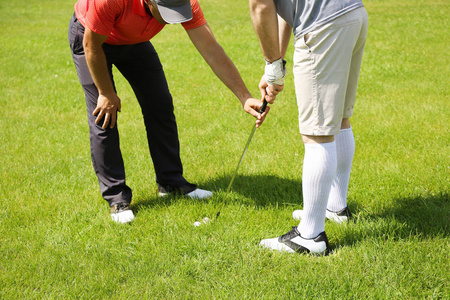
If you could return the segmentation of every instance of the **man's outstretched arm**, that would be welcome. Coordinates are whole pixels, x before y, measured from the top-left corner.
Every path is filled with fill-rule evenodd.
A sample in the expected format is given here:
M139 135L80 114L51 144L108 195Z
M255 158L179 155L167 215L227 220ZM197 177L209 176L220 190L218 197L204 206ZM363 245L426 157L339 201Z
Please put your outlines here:
M252 97L241 77L237 69L222 47L217 42L208 24L206 24L193 29L187 30L187 32L191 40L197 49L216 75L236 96L240 101L245 111L257 118L257 126L261 125L270 108L268 106L264 113L260 116L259 111L263 102Z

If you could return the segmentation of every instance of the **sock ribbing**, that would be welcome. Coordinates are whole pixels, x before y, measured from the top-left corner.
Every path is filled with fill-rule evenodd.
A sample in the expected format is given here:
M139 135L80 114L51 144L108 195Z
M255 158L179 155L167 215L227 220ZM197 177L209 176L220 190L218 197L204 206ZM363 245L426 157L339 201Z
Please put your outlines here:
M327 207L328 211L336 212L341 210L347 206L347 197L349 181L353 158L355 151L355 142L352 128L351 128L341 130L339 134L335 136L337 159L337 166L336 175L333 181L330 192Z
M303 193L303 215L300 223L297 227L303 238L314 238L324 231L325 223L325 214L331 185L335 177L337 164L336 151L336 142L331 143L317 144L305 144L305 153L303 167L302 183Z

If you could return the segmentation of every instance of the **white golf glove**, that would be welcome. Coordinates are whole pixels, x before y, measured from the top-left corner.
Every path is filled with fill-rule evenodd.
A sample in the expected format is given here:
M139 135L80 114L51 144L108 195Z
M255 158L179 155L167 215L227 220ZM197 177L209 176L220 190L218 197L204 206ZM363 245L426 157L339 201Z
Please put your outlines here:
M280 58L280 59L276 60L271 63L270 63L266 61L265 72L264 76L266 80L267 84L273 86L273 84L282 85L284 84L284 80L286 73L286 62L284 59Z

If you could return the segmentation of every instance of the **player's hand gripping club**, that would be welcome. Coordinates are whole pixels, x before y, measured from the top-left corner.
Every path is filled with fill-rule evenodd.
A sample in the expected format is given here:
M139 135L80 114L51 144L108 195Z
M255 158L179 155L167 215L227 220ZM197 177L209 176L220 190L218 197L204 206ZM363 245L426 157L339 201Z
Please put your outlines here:
M283 91L284 85L284 80L286 73L286 61L280 57L279 59L272 62L266 62L265 70L265 74L263 75L259 84L259 88L261 93L262 99L267 101L268 103L273 104L275 99L279 92Z

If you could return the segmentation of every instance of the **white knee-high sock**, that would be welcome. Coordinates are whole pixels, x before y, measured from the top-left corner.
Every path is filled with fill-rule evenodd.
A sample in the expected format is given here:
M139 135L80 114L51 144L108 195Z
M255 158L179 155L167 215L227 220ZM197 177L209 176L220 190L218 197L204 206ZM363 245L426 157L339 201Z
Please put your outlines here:
M336 176L331 187L330 193L327 206L328 211L338 212L347 206L347 196L349 181L353 158L355 151L355 142L352 128L351 128L341 130L339 134L335 136L337 156L337 169Z
M314 238L324 231L325 223L325 217L326 209L332 182L335 177L337 164L336 151L336 145L333 141L332 143L316 144L305 144L305 152L303 168L302 186L303 192L303 214L298 229L302 237L307 238Z

